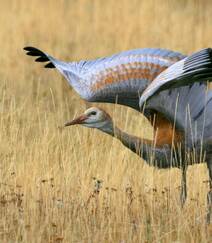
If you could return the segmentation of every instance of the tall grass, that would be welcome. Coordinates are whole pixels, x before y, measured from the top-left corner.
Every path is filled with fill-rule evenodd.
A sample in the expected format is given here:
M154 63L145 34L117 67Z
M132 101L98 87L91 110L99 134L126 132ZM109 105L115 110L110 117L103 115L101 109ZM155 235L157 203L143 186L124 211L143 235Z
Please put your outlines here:
M71 60L90 59L127 49L147 47L162 47L188 53L211 45L212 35L212 1L153 1L125 0L121 1L55 0L33 0L29 1L21 0L1 0L0 33L0 171L0 242L211 242L211 227L205 228L204 222L207 186L207 171L205 165L195 165L189 169L188 177L189 193L187 203L182 211L179 206L179 192L180 178L178 170L157 170L149 167L142 160L125 148L116 140L95 130L78 127L58 129L64 122L83 111L87 105L68 86L66 82L56 71L43 69L23 54L22 48L26 45L36 46L63 60ZM101 104L114 118L117 124L130 133L143 137L151 137L152 131L146 119L139 114L125 107Z

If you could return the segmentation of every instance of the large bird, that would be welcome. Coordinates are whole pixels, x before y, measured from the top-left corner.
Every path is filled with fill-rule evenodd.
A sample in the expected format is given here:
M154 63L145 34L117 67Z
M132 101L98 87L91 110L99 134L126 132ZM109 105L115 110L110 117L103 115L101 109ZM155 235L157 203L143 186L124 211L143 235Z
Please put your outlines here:
M142 112L149 119L153 126L154 130L154 137L153 142L128 135L117 128L113 126L112 120L109 115L100 109L94 108L87 111L77 119L65 125L83 124L89 127L95 127L112 135L116 134L123 144L144 158L150 164L159 168L177 167L182 169L181 196L181 204L183 205L187 197L186 176L187 166L193 163L197 163L205 160L208 166L210 181L210 188L207 197L208 207L207 222L210 222L212 211L212 122L212 92L207 89L207 81L212 81L212 49L208 48L195 53L187 57L177 52L161 49L139 49L122 52L112 56L89 61L69 62L62 62L43 52L33 47L24 47L28 55L37 57L35 61L40 62L49 62L44 66L47 68L56 68L62 73L77 93L84 99L91 102L101 102L116 103L128 106Z

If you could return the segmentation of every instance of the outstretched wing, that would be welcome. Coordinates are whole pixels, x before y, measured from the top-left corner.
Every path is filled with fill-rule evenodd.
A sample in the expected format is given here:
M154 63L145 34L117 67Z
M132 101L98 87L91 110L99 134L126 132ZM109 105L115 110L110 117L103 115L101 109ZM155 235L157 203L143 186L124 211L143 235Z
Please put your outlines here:
M123 52L107 57L89 61L69 62L62 62L43 52L33 47L25 47L24 50L26 50L28 55L39 57L34 61L39 62L49 62L44 66L47 68L57 68L65 77L74 90L84 99L93 102L101 102L116 103L129 106L135 109L139 110L139 96L148 85L163 71L168 67L185 57L180 53L162 49L156 49L152 48L148 49L137 49Z
M140 107L149 99L154 95L164 90L184 86L190 85L196 82L212 81L212 48L207 48L209 49L204 49L198 52L179 61L173 65L168 68L155 78L151 84L146 88L141 97L139 103Z

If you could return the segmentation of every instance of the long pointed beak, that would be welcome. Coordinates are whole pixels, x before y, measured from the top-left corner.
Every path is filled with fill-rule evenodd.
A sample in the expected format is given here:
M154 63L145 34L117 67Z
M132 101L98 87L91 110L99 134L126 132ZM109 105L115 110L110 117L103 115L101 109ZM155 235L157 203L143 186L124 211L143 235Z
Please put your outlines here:
M80 116L75 119L73 119L73 120L68 122L63 125L65 126L69 126L79 124L83 124L83 123L88 117L87 116L83 114L83 115Z

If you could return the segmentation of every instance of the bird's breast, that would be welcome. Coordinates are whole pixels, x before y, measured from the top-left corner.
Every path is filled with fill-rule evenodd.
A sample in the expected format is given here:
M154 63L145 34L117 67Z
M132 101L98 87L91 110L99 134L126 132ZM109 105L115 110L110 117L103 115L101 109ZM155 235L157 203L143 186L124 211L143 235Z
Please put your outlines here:
M154 135L155 143L156 147L161 147L165 145L170 145L170 147L171 147L178 144L183 143L184 139L184 135L182 131L177 130L177 128L167 119L161 114L159 113L157 113L155 117L154 122L152 122L152 124L154 128Z

